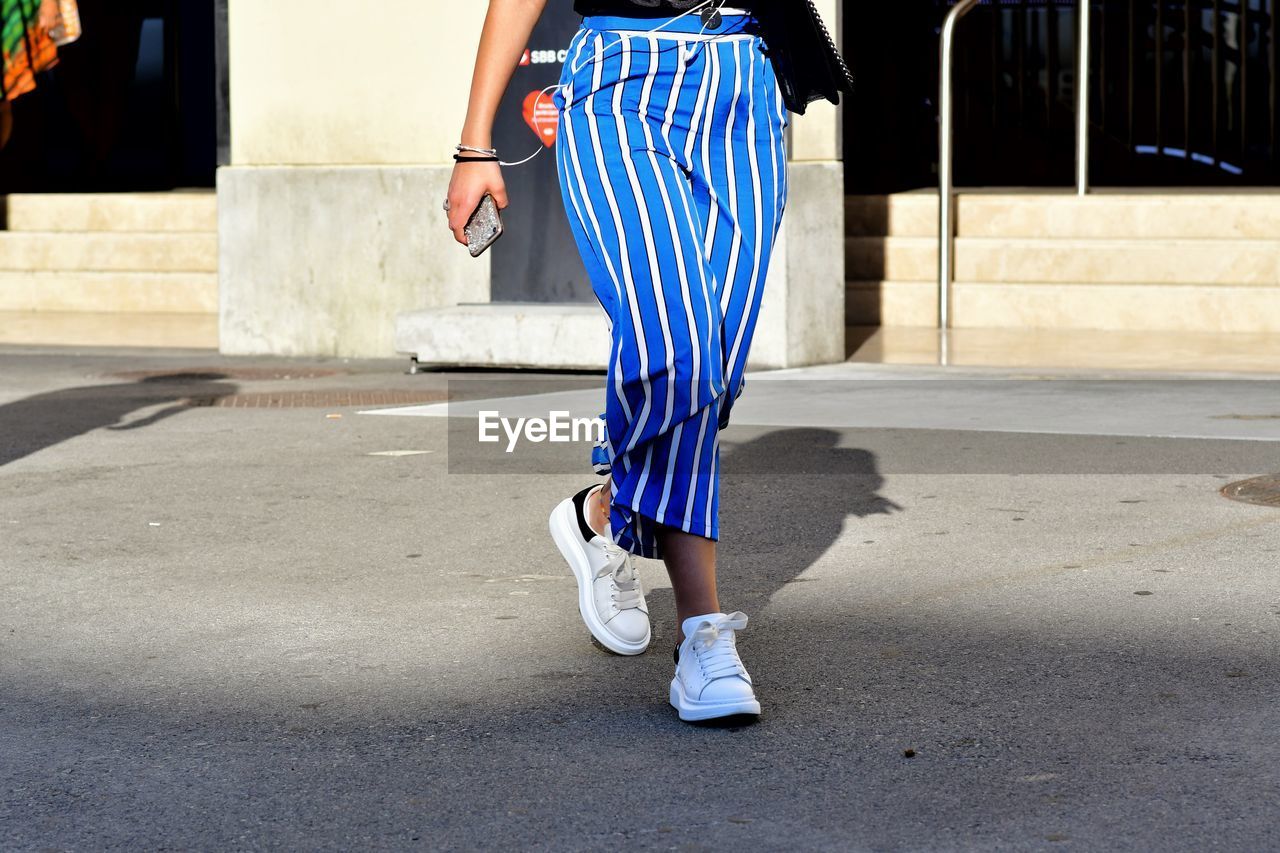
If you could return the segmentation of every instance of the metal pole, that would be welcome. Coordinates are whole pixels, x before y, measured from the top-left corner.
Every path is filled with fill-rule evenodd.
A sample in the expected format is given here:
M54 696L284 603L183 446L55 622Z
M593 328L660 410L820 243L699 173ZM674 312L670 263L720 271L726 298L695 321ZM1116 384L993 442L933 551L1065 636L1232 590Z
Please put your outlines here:
M941 35L939 113L939 207L938 326L943 332L942 361L946 361L946 334L951 322L950 290L954 275L954 240L955 234L954 213L953 142L953 46L956 23L977 4L980 0L959 0L945 18Z
M1090 0L1080 0L1078 16L1078 59L1076 81L1077 97L1076 161L1077 171L1076 180L1077 194L1082 196L1090 192L1089 176L1090 153L1089 148L1090 41L1090 19L1091 13Z

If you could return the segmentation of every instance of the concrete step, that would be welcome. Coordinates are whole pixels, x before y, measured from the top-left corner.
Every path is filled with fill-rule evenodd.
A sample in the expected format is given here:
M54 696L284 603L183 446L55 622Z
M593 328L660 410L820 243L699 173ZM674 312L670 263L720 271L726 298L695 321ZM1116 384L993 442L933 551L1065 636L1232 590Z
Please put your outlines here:
M1190 192L1172 193L1123 193L1107 192L1081 197L1065 191L1037 193L961 192L956 201L957 235L964 237L1118 239L1275 239L1280 233L1280 192L1254 192L1231 194ZM847 196L845 203L847 236L937 237L938 217L937 193L911 192L878 196Z
M395 325L396 351L416 356L421 363L477 367L536 367L548 369L605 369L609 344L609 332L604 312L595 304L486 303L445 307L398 314Z
M957 239L955 253L956 279L979 282L1140 283L1251 285L1280 286L1280 240L1134 240L990 238L964 237ZM937 245L932 239L911 237L847 237L846 242L846 278L856 280L927 281L937 276Z
M959 280L952 287L953 324L962 327L1121 330L1152 330L1236 333L1280 333L1280 286L1232 286L1213 283L1176 284L979 282ZM846 321L855 325L932 326L937 318L937 285L931 281L896 282L850 281L846 289Z
M218 349L218 315L209 313L189 314L163 313L84 312L40 311L36 312L0 312L0 344L29 345L129 347L155 347L189 349Z
M934 239L923 237L889 237L855 236L845 239L845 278L851 280L925 281L937 277L937 244Z
M908 192L885 195L849 195L845 197L845 226L847 236L872 236L929 237L936 239L939 213L937 192Z
M1122 283L1256 285L1280 286L1280 242L1269 240L1175 240L1019 239L962 237L956 241L956 280L977 282ZM886 278L908 278L894 275Z
M604 312L594 303L482 303L436 308L398 314L395 321L394 350L415 356L423 365L450 365L480 367L605 370L611 341ZM774 369L784 362L779 353L778 337L762 326L758 330L748 361L748 369Z
M0 229L17 232L82 231L181 232L217 232L216 195L212 189L147 193L96 193L18 194L0 197Z
M1280 233L1280 193L1257 193L1227 195L1200 193L1118 194L1106 193L1086 196L1053 194L1032 196L980 194L962 195L958 202L957 233L962 237L1168 240L1172 239L1275 240Z
M851 280L846 282L845 316L847 326L895 326L922 327L935 325L937 320L936 281L899 281Z
M0 271L133 271L156 272L217 272L217 233L172 233L52 232L0 232Z
M973 327L950 330L946 344L947 363L956 366L1014 367L1080 369L1108 372L1123 370L1205 373L1210 371L1275 373L1280 360L1280 336L1264 334L1137 330L1109 331L1105 330ZM944 341L937 328L902 326L853 326L847 330L851 361L864 363L940 365Z
M218 309L218 283L216 273L84 272L8 272L0 271L0 311L154 312L161 313L216 313Z

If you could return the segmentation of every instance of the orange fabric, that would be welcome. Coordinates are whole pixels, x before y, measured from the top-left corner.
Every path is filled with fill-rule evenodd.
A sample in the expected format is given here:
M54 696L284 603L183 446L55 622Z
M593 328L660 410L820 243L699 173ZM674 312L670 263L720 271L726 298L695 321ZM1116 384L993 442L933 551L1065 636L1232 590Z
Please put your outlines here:
M11 101L35 89L36 84L35 75L54 66L57 62L57 47L47 33L38 30L33 26L27 32L25 37L18 42L17 49L11 54L6 51L3 55L3 83L0 87L4 99Z

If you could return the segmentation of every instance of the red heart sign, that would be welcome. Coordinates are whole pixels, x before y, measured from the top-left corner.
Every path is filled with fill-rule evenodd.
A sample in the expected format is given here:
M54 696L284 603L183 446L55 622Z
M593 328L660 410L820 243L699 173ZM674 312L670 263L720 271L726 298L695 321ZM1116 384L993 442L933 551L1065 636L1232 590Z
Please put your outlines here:
M546 147L551 148L556 142L558 121L558 111L549 92L535 91L529 93L523 101L523 115L526 122Z

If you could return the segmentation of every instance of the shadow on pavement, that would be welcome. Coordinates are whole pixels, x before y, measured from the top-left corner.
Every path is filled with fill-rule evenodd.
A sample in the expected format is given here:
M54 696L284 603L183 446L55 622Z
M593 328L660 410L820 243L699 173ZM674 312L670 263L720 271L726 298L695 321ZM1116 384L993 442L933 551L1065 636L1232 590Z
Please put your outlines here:
M1280 720L1269 686L1280 672L1274 655L1243 659L1229 648L1175 651L1158 635L1136 631L1113 637L1083 636L1067 625L919 609L912 613L832 604L816 608L801 642L785 645L766 633L752 643L752 662L779 675L765 690L766 714L757 725L719 730L681 724L656 694L669 675L669 657L652 652L637 660L567 656L560 669L546 673L512 664L510 677L433 680L429 664L412 684L389 674L337 672L341 683L295 693L287 667L268 677L233 679L203 701L179 693L180 685L108 700L0 678L8 703L0 712L7 766L0 801L12 818L0 830L0 847L23 849L46 847L365 849L523 849L1124 850L1275 849L1268 804L1280 788L1272 768L1280 755L1271 733Z
M804 580L799 576L828 551L842 533L846 520L902 511L902 507L878 493L884 483L875 454L864 449L838 447L839 432L815 428L775 429L748 441L730 444L724 456L721 513L721 570L736 603L733 608L750 612L762 610L783 586ZM734 565L748 558L756 564L744 588L734 581ZM780 478L790 478L793 488L779 488Z
M99 428L120 430L144 428L187 409L184 401L190 398L216 398L235 393L238 386L224 381L225 376L215 373L188 373L177 372L126 383L111 383L62 389L35 395L0 406L0 466ZM165 407L136 420L126 420L135 412L158 406Z
M723 608L755 615L787 584L803 582L802 574L830 549L840 535L847 519L902 511L902 507L878 493L884 482L874 453L863 449L838 447L840 433L820 428L774 429L744 440L732 440L743 432L730 428L722 445L719 561L718 571ZM672 589L662 587L647 594L655 619L675 610ZM667 626L656 626L655 637L674 636Z

